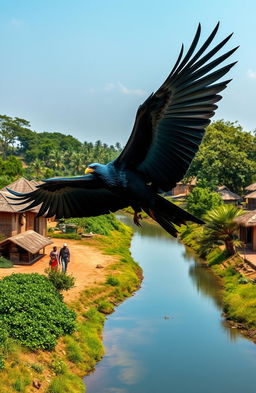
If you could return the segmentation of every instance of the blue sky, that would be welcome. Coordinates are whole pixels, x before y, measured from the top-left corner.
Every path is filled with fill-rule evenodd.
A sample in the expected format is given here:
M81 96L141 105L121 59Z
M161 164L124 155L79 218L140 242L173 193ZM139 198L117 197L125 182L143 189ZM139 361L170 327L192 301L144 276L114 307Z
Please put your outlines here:
M242 1L162 0L155 1L149 0L53 0L0 0L1 9L0 16L1 60L0 84L1 88L0 101L0 113L24 118L31 121L32 129L39 131L57 131L73 135L82 140L93 141L100 139L108 143L119 141L124 144L130 133L137 107L152 91L156 90L163 81L175 62L182 42L188 47L197 27L199 21L202 25L202 39L206 38L218 20L222 23L215 43L222 39L232 31L234 35L226 49L239 45L241 49L231 58L240 61L230 73L233 80L224 94L215 118L222 118L233 121L238 120L246 130L256 129L256 27L255 23L256 3L251 0Z

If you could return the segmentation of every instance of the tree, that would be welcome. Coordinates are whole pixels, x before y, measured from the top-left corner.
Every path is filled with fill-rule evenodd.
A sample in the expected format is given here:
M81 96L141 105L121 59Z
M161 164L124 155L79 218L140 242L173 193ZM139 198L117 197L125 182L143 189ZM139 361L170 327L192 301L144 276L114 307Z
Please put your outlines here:
M233 191L239 193L248 185L256 180L256 137L249 132L245 132L239 124L221 120L212 123L207 129L204 139L185 177L197 176L198 180L203 179L212 185L225 185Z
M186 206L188 211L197 217L201 217L208 211L223 204L223 202L219 194L215 192L212 192L209 188L195 187L189 195L188 194L187 201L187 206Z
M244 214L244 211L233 205L222 205L211 210L203 217L206 223L201 237L199 241L204 250L209 251L222 244L224 244L227 252L230 256L235 254L235 246L239 244L236 234L239 226L234 219L240 215Z

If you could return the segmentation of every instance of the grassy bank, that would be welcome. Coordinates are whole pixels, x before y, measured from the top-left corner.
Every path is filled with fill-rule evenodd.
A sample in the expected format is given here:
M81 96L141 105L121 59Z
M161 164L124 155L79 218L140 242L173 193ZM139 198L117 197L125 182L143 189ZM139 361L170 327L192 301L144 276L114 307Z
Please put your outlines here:
M223 306L226 317L233 324L240 329L242 333L254 340L256 343L256 286L252 281L240 274L237 270L237 266L243 263L243 259L237 254L232 257L228 257L226 251L219 248L216 248L205 256L203 260L215 274L221 278L223 286L222 295L223 293ZM180 240L188 247L192 248L196 255L202 258L202 251L197 241L201 227L191 223L190 225L181 227L180 232Z
M30 349L13 338L7 340L0 359L0 393L8 393L19 392L24 393L40 392L51 393L81 393L86 391L81 378L91 371L102 357L104 353L102 341L102 335L106 314L111 313L116 305L131 295L140 285L142 276L141 270L131 257L129 249L132 233L131 229L121 224L119 231L110 231L108 236L100 236L87 240L80 240L78 244L91 245L110 255L113 255L113 264L106 267L107 275L105 283L87 289L81 292L79 298L74 302L67 305L77 314L75 331L59 338L56 346L51 350ZM1 365L3 360L3 368Z

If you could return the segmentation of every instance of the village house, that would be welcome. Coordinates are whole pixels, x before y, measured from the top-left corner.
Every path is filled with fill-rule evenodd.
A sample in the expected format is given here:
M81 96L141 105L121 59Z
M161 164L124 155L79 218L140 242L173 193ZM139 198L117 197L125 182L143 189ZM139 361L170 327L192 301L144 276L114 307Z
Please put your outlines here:
M187 196L193 189L196 185L197 181L196 178L192 178L190 182L186 183L180 182L179 181L176 185L171 191L169 195L176 198L183 198Z
M31 264L41 257L40 250L44 249L45 246L53 242L45 237L47 233L47 219L44 217L36 217L40 207L36 207L24 213L18 212L27 205L14 205L12 200L8 199L8 196L13 196L8 192L7 188L22 193L30 192L36 189L37 182L28 180L24 178L21 178L0 190L0 234L3 239L0 243L0 254L16 264Z
M223 185L224 186L218 186L216 192L218 193L225 204L233 204L237 205L242 201L242 197L234 193L227 187Z
M243 243L247 249L251 249L252 251L256 251L256 210L255 210L248 212L234 219L239 225L239 238Z

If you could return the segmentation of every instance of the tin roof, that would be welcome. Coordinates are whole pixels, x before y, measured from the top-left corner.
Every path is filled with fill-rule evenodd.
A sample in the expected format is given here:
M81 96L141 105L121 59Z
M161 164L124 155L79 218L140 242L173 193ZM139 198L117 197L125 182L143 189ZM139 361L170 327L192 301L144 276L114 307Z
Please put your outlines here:
M37 253L40 250L48 245L52 244L54 242L32 230L28 231L24 232L6 239L0 242L0 246L8 242L10 242L14 243L29 252L33 254Z

